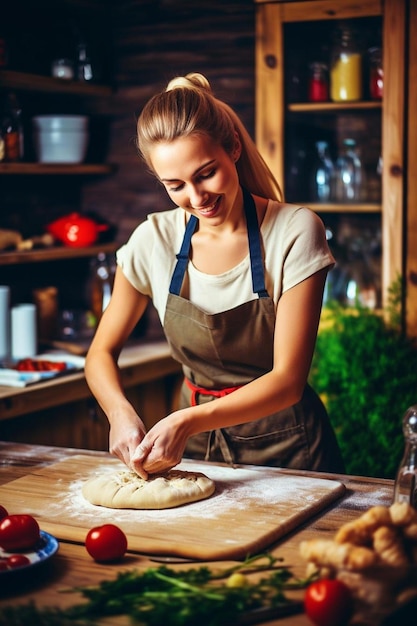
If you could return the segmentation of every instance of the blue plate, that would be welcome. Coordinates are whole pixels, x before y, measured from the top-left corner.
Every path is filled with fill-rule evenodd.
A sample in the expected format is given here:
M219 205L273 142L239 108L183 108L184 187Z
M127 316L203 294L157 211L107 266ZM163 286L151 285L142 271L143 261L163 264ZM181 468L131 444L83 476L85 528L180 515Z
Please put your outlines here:
M23 551L7 552L0 547L0 559L4 559L13 554L23 554L31 561L26 565L12 569L0 570L0 578L9 575L25 571L51 558L57 551L59 547L59 542L55 537L46 532L41 530L40 533L40 538L38 542L31 551Z

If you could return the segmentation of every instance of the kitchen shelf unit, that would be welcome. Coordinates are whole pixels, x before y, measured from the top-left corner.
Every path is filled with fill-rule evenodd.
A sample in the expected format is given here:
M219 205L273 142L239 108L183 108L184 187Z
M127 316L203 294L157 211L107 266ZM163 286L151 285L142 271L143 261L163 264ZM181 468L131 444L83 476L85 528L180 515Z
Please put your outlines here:
M361 205L309 206L321 212L333 211L335 215L381 213L382 259L381 267L382 303L387 304L390 287L401 277L404 282L403 308L405 328L410 335L417 336L417 220L415 216L417 170L412 156L416 150L416 123L413 116L417 103L416 86L416 55L412 53L413 46L415 51L417 0L365 0L359 4L347 0L312 0L289 2L274 0L255 0L256 8L256 139L258 148L285 191L286 157L286 142L289 122L296 116L320 116L322 120L327 116L348 115L358 120L365 116L380 116L378 131L382 155L381 202ZM287 98L288 80L287 72L289 59L285 58L286 44L286 31L306 27L319 32L323 24L329 28L339 20L353 20L356 25L374 20L379 21L383 54L384 80L384 94L382 103L366 101L349 104L292 102ZM305 40L301 38L296 41L297 46L304 47L307 62L314 60L309 54L314 39ZM290 201L304 201L304 198L295 198ZM368 139L375 139L369 130Z
M106 162L108 136L117 94L112 82L112 39L110 26L112 9L110 0L60 0L58 12L55 0L40 0L35 5L29 0L17 0L6 5L2 23L2 33L9 51L7 67L0 69L0 96L13 91L21 104L25 139L25 154L21 162L0 162L0 203L3 209L0 216L0 228L19 231L25 239L41 234L47 224L67 213L83 212L82 191L94 178L112 176L117 166ZM0 252L2 283L11 285L13 303L31 300L33 288L51 285L56 286L64 308L84 308L85 295L91 262L101 251L112 256L119 245L110 241L110 232L103 242L86 248L74 248L58 245L21 251L11 249ZM32 138L31 117L43 114L75 114L88 115L90 119L90 139L86 161L74 164L37 163ZM61 57L76 62L77 46L81 41L86 43L93 62L94 80L63 79L51 76L51 62ZM95 218L95 210L93 206L88 215Z
M109 243L105 243L84 247L71 247L59 246L40 249L42 248L25 251L12 251L0 252L0 266L25 264L26 263L34 263L47 262L59 260L85 258L94 257L101 253L111 254L115 252L120 244L113 242Z
M8 70L0 70L0 87L10 90L29 91L34 91L46 93L56 93L67 94L78 96L101 97L108 97L112 95L113 90L110 86L72 80L67 80L24 72Z
M108 175L115 171L115 165L111 164L90 163L72 164L55 164L33 163L22 163L0 163L0 175L78 175Z
M2 70L0 74L0 90L14 89L16 91L26 91L32 93L51 93L64 95L69 94L76 97L101 98L110 97L113 91L110 87L93 84L88 84L77 81L66 81L50 77L34 75L22 72ZM109 254L114 253L119 244L107 242L83 248L77 248L58 246L43 248L36 248L29 251L0 251L0 266L13 266L17 265L92 258L103 252ZM32 176L45 177L46 182L49 176L84 176L104 176L111 175L116 169L115 164L103 163L51 164L50 163L23 162L0 162L0 177Z
M304 114L304 118L310 117L310 124L313 117L320 115L324 118L336 115L350 114L353 112L361 113L370 111L380 113L382 109L382 105L381 101L361 101L346 103L324 102L317 103L307 102L292 102L286 103L287 120L290 114L295 114L299 120L299 114ZM319 213L333 213L337 212L346 214L365 213L369 214L380 213L382 209L381 202L371 201L358 203L339 204L334 201L326 203L316 203L311 201L307 198L297 198L297 200L308 200L308 206L315 211ZM286 176L284 174L284 190Z
M77 98L104 98L108 99L114 94L114 90L109 86L72 80L67 80L24 72L5 70L0 70L0 91L9 91L35 93L40 94L67 95ZM46 164L22 161L16 163L4 162L0 163L0 175L110 175L115 169L115 165L104 163L55 164Z

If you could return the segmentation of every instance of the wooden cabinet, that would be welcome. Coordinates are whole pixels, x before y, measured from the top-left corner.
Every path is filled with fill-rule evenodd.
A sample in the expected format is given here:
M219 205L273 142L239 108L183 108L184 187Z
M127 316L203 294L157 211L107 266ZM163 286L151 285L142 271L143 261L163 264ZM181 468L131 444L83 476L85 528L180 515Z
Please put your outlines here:
M350 217L369 221L372 227L381 231L382 252L378 272L380 276L380 303L386 305L390 288L401 276L404 280L404 320L409 334L417 335L417 228L415 212L417 170L415 165L416 131L412 111L416 109L416 90L413 84L416 79L416 55L407 49L407 40L415 47L415 26L416 0L370 0L355 4L348 0L313 0L290 2L256 0L256 140L260 151L282 186L288 201L306 204L321 214L324 220ZM291 187L291 151L298 134L311 143L320 138L328 138L330 132L337 151L343 136L354 134L361 148L361 156L367 179L366 200L357 203L341 204L336 202L314 203L299 180ZM331 35L335 27L343 23L352 26L361 34L364 53L364 98L356 102L308 102L305 89L305 69L318 55L329 54L332 44ZM384 88L382 101L372 101L366 88L366 49L372 46L381 46L383 54ZM297 78L301 93L299 99L294 98L292 80L301 66L301 72ZM377 170L378 161L381 167L379 181Z

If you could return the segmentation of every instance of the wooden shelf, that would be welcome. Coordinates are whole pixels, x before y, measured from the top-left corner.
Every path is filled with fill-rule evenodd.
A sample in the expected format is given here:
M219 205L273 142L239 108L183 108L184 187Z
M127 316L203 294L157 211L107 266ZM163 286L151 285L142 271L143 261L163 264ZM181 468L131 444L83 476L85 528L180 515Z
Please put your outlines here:
M52 77L32 74L7 70L0 70L0 87L23 91L57 93L72 95L76 96L105 97L112 95L113 91L111 87L85 82L69 80L65 80Z
M99 252L110 253L115 252L121 245L115 242L110 242L82 248L60 246L60 247L45 248L26 251L14 251L0 252L0 266L5 265L12 265L37 262L46 262L56 260L60 260L78 258L86 258L96 256Z
M87 163L73 164L19 163L0 163L0 175L108 175L115 171L116 166L112 164L91 164Z
M372 203L351 204L321 203L311 203L307 202L302 205L307 206L316 212L321 213L328 212L337 213L380 213L382 209L381 205ZM298 202L295 204L302 204Z
M288 111L293 112L317 112L324 113L329 112L329 113L354 110L354 111L363 110L375 110L382 109L382 105L381 101L362 101L358 102L346 102L340 103L330 102L310 103L312 102L304 103L292 103L288 104Z

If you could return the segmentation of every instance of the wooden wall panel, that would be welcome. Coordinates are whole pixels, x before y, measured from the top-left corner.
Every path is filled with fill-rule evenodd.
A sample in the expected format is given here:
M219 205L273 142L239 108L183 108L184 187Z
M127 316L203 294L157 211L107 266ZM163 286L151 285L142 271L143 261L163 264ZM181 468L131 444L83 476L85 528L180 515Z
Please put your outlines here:
M135 129L135 114L154 93L163 89L173 76L195 71L206 74L216 95L229 103L239 114L254 138L254 0L203 0L198 2L187 0L122 0L114 4L111 17L114 52L114 80L118 90L112 103L98 103L97 107L111 117L108 160L118 164L118 172L111 177L92 180L84 187L82 201L84 209L97 211L106 218L118 223L118 240L124 241L139 221L143 220L148 212L170 207L171 203L163 189L145 170L137 155L134 141Z

